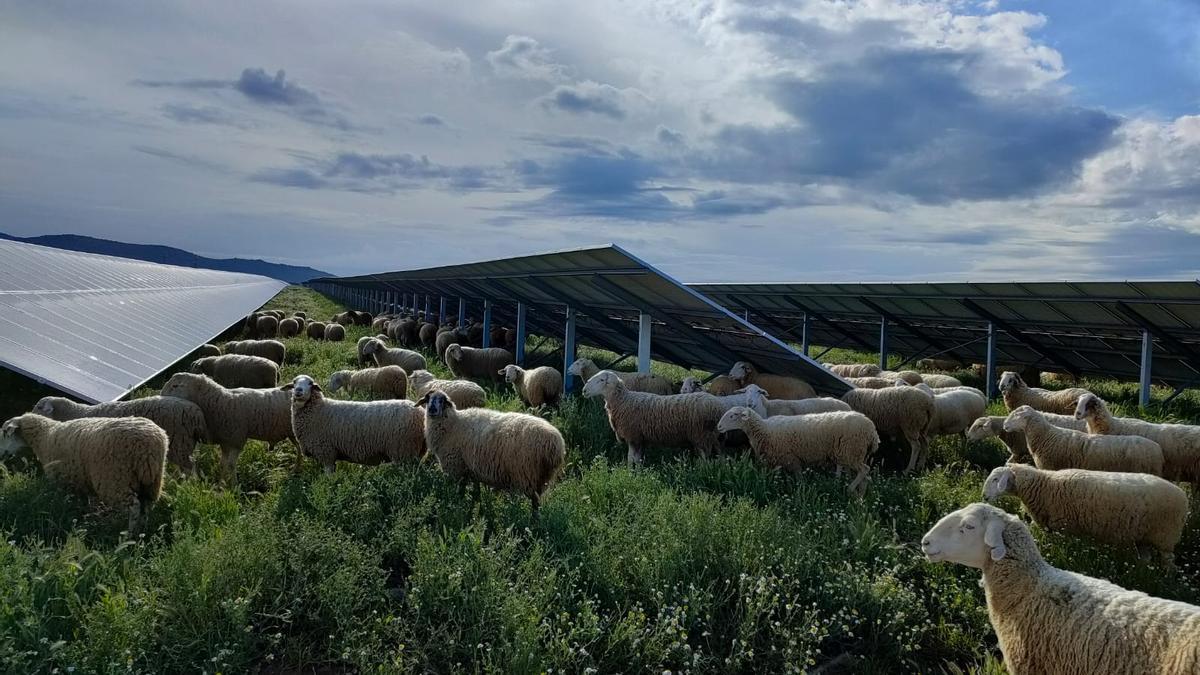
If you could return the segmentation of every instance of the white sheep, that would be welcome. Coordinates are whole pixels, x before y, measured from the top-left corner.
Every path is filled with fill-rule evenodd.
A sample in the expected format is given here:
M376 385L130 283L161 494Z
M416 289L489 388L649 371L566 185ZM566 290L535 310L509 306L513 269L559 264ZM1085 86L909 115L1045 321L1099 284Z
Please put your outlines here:
M282 366L286 358L286 346L278 340L242 340L240 341L231 341L225 344L224 348L226 354L236 354L262 357L275 362L278 366Z
M353 371L349 370L335 371L330 377L329 393L334 393L343 388L352 391L358 391L386 398L399 399L406 399L408 395L408 377L404 370L398 366L384 366Z
M457 409L484 407L486 403L486 392L481 386L474 382L467 380L441 380L427 370L417 370L409 374L409 400L419 401L430 391L436 388L441 390L451 397Z
M226 388L206 376L189 373L175 373L164 386L160 394L192 401L203 411L210 441L221 447L221 464L225 480L236 482L236 467L238 459L247 439L265 441L271 450L276 443L293 438L290 417L290 402L287 393L274 388Z
M616 374L630 391L669 395L675 393L675 388L672 382L663 376L652 373L610 371ZM596 364L591 359L579 358L568 367L568 373L586 382L596 375L600 370Z
M167 459L189 476L195 476L194 451L196 444L207 440L208 434L203 411L191 402L172 397L154 396L124 401L118 401L89 405L76 402L66 398L50 396L41 398L32 410L36 413L58 421L67 421L84 418L142 417L151 420L168 434L169 444Z
M515 365L507 365L499 371L504 377L505 381L511 384L525 404L531 407L537 407L543 405L556 406L561 399L563 390L563 378L561 373L553 367L544 366L527 370Z
M514 363L513 353L505 349L496 347L488 348L476 348L453 343L446 347L445 356L445 362L450 372L458 378L483 378L499 381L506 366Z
M286 394L290 394L292 427L302 454L308 455L322 465L326 473L333 473L337 460L368 465L420 458L425 452L424 427L424 413L410 401L390 400L364 402L335 400L324 397L320 386L309 375L299 375L280 389Z
M692 376L688 376L683 379L678 393L683 394L703 392L704 388L698 379Z
M324 340L334 342L340 342L345 340L346 335L345 326L339 323L330 323L325 326Z
M1006 407L1010 412L1023 405L1028 405L1036 410L1067 415L1073 414L1079 397L1091 392L1081 388L1071 388L1055 391L1028 386L1019 374L1013 371L1004 371L999 381L999 387Z
M33 413L29 413L7 420L0 429L0 459L25 447L31 447L48 477L84 494L92 494L109 507L127 507L129 511L128 531L131 535L137 533L149 508L160 497L168 443L167 434L153 422L141 417L89 418L60 422Z
M766 465L794 472L808 465L827 462L835 464L839 476L843 467L857 472L848 489L851 493L861 496L865 490L865 483L869 471L868 458L879 447L879 438L874 425L867 417L859 413L845 411L792 416L779 416L765 419L751 408L736 406L725 413L718 422L718 432L741 430L746 434L755 457Z
M409 373L427 368L427 364L424 356L417 352L401 348L389 348L380 340L376 338L370 338L363 347L363 352L372 358L377 366L394 365L399 366Z
M728 408L719 398L706 393L663 395L630 391L622 379L614 371L600 371L585 383L581 393L587 398L603 396L610 425L618 439L626 444L628 449L627 459L630 464L642 464L646 446L691 447L704 457L719 450L720 445L715 425Z
M845 377L844 380L855 388L880 389L894 386L897 381L879 377Z
M1120 675L1175 675L1200 672L1200 607L1153 597L1100 580L1053 567L1043 559L1027 526L1015 517L991 505L975 503L944 516L925 536L920 544L929 561L955 563L981 569L989 617L997 635L1007 670L1015 675L1038 673L1066 673Z
M439 359L444 362L446 349L451 344L457 343L462 344L466 342L467 338L466 332L462 330L449 327L445 327L439 331L435 338L435 351Z
M822 397L798 400L782 400L770 399L767 392L757 385L752 384L745 388L746 401L745 406L752 409L762 417L768 417L844 411L851 411L849 403L834 398Z
M1171 480L1191 482L1196 489L1195 493L1200 495L1200 426L1181 424L1155 423L1133 418L1122 418L1114 417L1100 398L1089 392L1079 398L1075 412L1075 418L1084 422L1091 433L1106 435L1135 435L1153 440L1161 446L1164 458L1163 476Z
M1032 463L1024 433L1019 431L1005 431L1003 427L1006 416L981 416L974 421L966 433L966 438L971 441L981 441L987 438L996 437L1006 446L1010 453L1009 462ZM1047 422L1055 426L1080 431L1087 431L1086 423L1075 420L1073 416L1060 415L1049 413L1042 413Z
M448 476L464 482L472 482L523 495L530 499L533 517L537 519L541 502L546 491L561 472L565 459L565 444L561 433L550 423L536 416L519 413L508 413L479 408L458 410L450 397L438 388L426 393L422 403L425 407L425 444Z
M274 316L261 316L255 321L254 332L254 336L261 338L272 338L276 336L278 332L279 319Z
M924 392L912 387L891 387L883 389L853 389L841 397L855 411L864 414L874 422L880 436L897 440L904 439L910 447L910 457L906 470L910 472L923 467L929 439L929 429L935 414L934 399Z
M197 348L194 352L195 358L200 358L214 356L220 356L222 353L221 349L216 345L207 343Z
M942 374L924 374L921 376L924 383L934 389L941 388L958 387L962 386L961 381L954 377Z
M325 334L326 324L322 322L312 321L305 326L305 333L308 338L315 340L323 340Z
M823 363L822 365L835 374L843 378L863 378L876 377L881 370L878 365L870 364L845 364Z
M910 370L893 371L889 370L882 370L875 376L877 377L888 380L894 383L901 380L911 385L919 384L924 382L924 378L919 372Z
M256 356L236 355L225 355L217 357L204 357L193 362L188 369L190 373L207 375L225 387L269 388L277 386L278 372L278 365L271 360Z
M811 385L796 377L761 373L750 363L743 361L739 361L734 364L729 372L729 377L743 388L751 384L756 384L780 399L797 400L815 397L816 393Z
M284 338L289 338L297 336L300 331L300 327L303 319L295 318L285 318L279 322L279 337Z
M1013 494L1021 500L1035 522L1047 529L1083 535L1108 544L1129 546L1148 545L1156 549L1167 567L1173 566L1173 552L1181 537L1188 516L1188 500L1184 491L1169 481L1144 473L1106 472L1072 469L1048 471L1022 464L1014 464L995 468L984 482L983 495L985 501L992 502L1003 494Z
M1080 468L1101 471L1137 472L1162 476L1163 454L1158 442L1136 436L1107 436L1090 434L1054 426L1048 422L1040 412L1024 404L1010 413L1004 424L1005 431L1024 431L1031 456L1037 468L1053 470L1071 468Z
M922 383L913 387L933 397L935 406L934 417L928 429L928 436L938 436L961 435L965 442L965 432L978 417L982 416L987 406L987 400L983 393L971 388L954 388L938 393L926 384Z

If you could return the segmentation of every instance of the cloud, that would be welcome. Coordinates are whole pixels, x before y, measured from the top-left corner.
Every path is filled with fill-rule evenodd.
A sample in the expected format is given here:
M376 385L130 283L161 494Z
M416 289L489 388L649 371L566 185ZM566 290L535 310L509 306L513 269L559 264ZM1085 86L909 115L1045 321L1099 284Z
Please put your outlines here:
M357 192L384 193L427 188L457 191L467 190L502 189L501 178L496 170L488 167L464 165L456 166L435 163L425 156L406 153L385 155L353 152L341 152L327 159L307 160L309 167L269 168L257 171L250 176L250 180L279 186L309 189L328 189Z
M697 215L712 217L731 216L767 213L784 205L784 201L780 197L766 195L744 194L732 194L724 190L715 190L702 193L694 197L692 201L692 207Z
M426 114L416 117L414 120L417 124L426 126L441 127L447 126L446 125L445 121L437 115L431 114Z
M215 106L197 106L185 103L167 103L160 108L165 116L182 123L188 123L211 124L229 126L244 126L236 117L226 110Z
M664 145L676 147L684 145L685 139L684 135L680 132L662 125L658 125L655 136L658 142Z
M1139 223L1110 232L1105 238L1088 245L1088 251L1100 265L1104 275L1141 279L1171 279L1183 277L1194 279L1200 277L1200 257L1195 254L1200 248L1200 231L1193 231L1180 226L1156 223Z
M534 38L518 35L508 35L499 49L487 52L485 57L495 73L500 76L507 77L555 82L570 78L570 69L565 65L555 62L549 50L543 47Z
M199 168L211 171L223 172L228 169L222 164L193 155L180 153L162 148L144 145L135 145L131 148L140 153L179 164L195 168Z
M551 92L541 99L542 104L546 109L563 111L574 114L584 114L589 113L603 116L618 120L624 119L627 115L622 102L623 95L622 91L610 85L588 81L584 81L576 84L556 86Z
M1165 123L1153 120L1134 120L1127 123L1117 132L1117 142L1085 163L1073 200L1080 203L1127 208L1141 207L1148 202L1156 207L1200 207L1200 116L1184 116Z

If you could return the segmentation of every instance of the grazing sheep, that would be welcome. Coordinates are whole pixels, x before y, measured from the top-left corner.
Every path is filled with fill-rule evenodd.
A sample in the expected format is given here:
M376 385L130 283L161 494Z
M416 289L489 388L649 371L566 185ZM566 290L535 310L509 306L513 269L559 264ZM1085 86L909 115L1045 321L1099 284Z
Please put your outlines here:
M888 380L894 383L897 381L903 381L908 384L913 385L919 384L924 382L923 376L916 371L908 370L897 371L883 370L878 373L877 377Z
M920 368L930 370L939 370L948 371L957 370L963 368L964 364L958 361L948 359L928 358L917 361L916 365Z
M760 373L751 363L740 361L733 365L728 376L743 388L751 384L756 384L780 399L796 400L815 397L816 393L812 386L802 380L794 377Z
M966 433L967 440L978 441L993 437L1000 439L1010 452L1009 463L1032 463L1033 459L1029 453L1028 447L1024 433L1019 431L1005 431L1003 427L1006 416L982 416L974 421ZM1078 421L1070 416L1043 413L1043 417L1054 426L1081 431L1087 431L1086 424Z
M354 325L355 321L353 312L349 311L345 311L335 315L331 319L329 323L335 323L343 326Z
M374 338L370 336L364 336L359 338L356 343L357 362L359 366L374 364L374 359L364 351L367 344L371 339L377 339L383 341L377 334Z
M280 338L289 338L297 336L300 332L301 320L294 318L285 318L279 322L278 332Z
M435 338L435 352L440 360L445 361L445 351L450 344L458 343L461 344L466 341L466 332L454 328L446 327L439 331Z
M864 414L874 422L880 436L895 439L904 438L910 448L910 458L905 472L909 472L923 467L928 449L928 433L935 414L934 398L914 387L890 387L883 389L853 389L841 397L855 411Z
M420 400L425 394L434 389L438 389L450 396L459 410L463 409L486 406L486 393L480 385L468 380L440 380L427 370L415 370L410 373L408 378L409 390L408 398L415 401Z
M502 348L476 348L463 346L457 343L452 343L447 348L445 354L445 361L450 372L459 378L488 378L494 381L500 381L503 368L508 365L513 364L514 358L512 353Z
M876 377L879 373L881 369L877 365L871 364L845 364L823 363L822 365L835 374L843 378L849 377L858 378Z
M744 391L746 395L746 401L745 406L752 409L764 418L777 416L800 415L830 412L851 411L850 405L838 399L822 397L798 400L777 400L768 398L768 393L757 385L749 385Z
M343 388L352 391L364 392L385 398L406 399L408 394L408 376L400 366L382 366L384 367L368 368L355 371L347 370L336 371L331 375L329 389L330 393L334 393Z
M941 374L924 374L922 377L923 383L932 388L945 388L958 387L962 386L961 381L953 377Z
M651 373L609 371L614 373L621 378L627 389L631 391L667 395L674 394L675 388L672 382L665 377ZM595 376L600 370L592 359L578 358L568 369L568 373L579 378L585 382ZM732 393L736 386L727 393Z
M189 373L175 373L162 388L162 395L183 399L196 404L203 412L209 440L220 446L222 471L226 480L236 483L236 463L247 439L254 439L268 443L270 451L276 443L293 438L290 419L289 399L286 393L276 389L226 388L206 376Z
M1200 607L1153 597L1100 580L1053 567L1043 559L1027 526L1015 517L991 505L975 503L944 516L922 539L922 550L931 562L951 562L981 569L989 617L997 636L1007 670L1015 675L1039 673L1066 673L1120 675L1175 675L1200 672Z
M1010 412L1026 404L1036 410L1067 415L1074 414L1077 400L1089 391L1081 388L1072 388L1054 391L1028 386L1018 373L1011 371L1002 372L999 382L999 387L1006 407Z
M194 353L197 358L201 358L213 356L220 356L222 353L220 348L216 345L207 343L197 348Z
M385 331L390 318L385 315L379 315L374 318L371 324L371 331L375 333L381 333Z
M334 323L326 325L324 339L327 341L336 342L340 342L344 341L346 336L344 325Z
M409 373L427 368L427 364L424 356L417 352L400 348L389 348L380 340L376 338L371 338L364 345L363 352L372 358L377 366L394 365L399 366Z
M1050 425L1040 412L1024 404L1009 414L1004 424L1005 431L1023 431L1032 457L1037 468L1052 470L1078 468L1105 471L1147 473L1161 477L1163 466L1163 453L1158 443L1138 436L1112 436L1096 435Z
M34 407L33 412L57 421L68 421L84 418L142 417L151 420L168 434L169 442L167 460L176 465L188 476L195 476L193 456L196 444L204 442L208 437L203 411L193 403L172 397L154 396L126 401L117 401L90 405L79 403L63 397L48 396L41 398Z
M111 507L125 507L129 509L128 531L132 536L139 531L146 513L161 493L168 443L167 433L148 419L138 417L90 418L59 422L31 412L6 421L0 429L0 459L25 447L30 447L41 464L47 477L81 493L95 495L101 503Z
M471 482L523 495L530 499L534 520L538 518L540 503L545 493L561 472L565 459L565 444L560 432L548 422L536 416L520 413L495 411L482 408L459 410L449 395L437 388L425 394L421 402L425 409L425 443L447 475L464 483Z
M983 415L987 405L986 397L979 390L954 388L938 394L926 384L922 383L913 387L926 393L933 398L935 406L933 421L929 425L928 436L938 436L961 435L965 442L965 432L977 418Z
M419 343L419 323L415 318L409 317L401 320L396 324L395 335L391 336L395 340L404 347L416 347Z
M1100 398L1089 392L1079 398L1075 412L1075 418L1085 422L1090 433L1105 435L1140 436L1155 441L1161 446L1164 457L1163 476L1170 480L1191 482L1197 489L1195 494L1200 494L1200 426L1181 424L1154 423L1134 418L1115 418Z
M1041 383L1045 383L1049 382L1065 384L1077 384L1077 378L1069 373L1052 371L1042 371L1039 378Z
M286 346L278 340L243 340L241 341L232 341L225 344L224 348L226 354L237 354L251 356L258 356L272 361L281 367L286 359Z
M302 454L308 455L321 464L326 474L334 472L337 460L368 465L419 458L425 453L424 414L409 400L390 400L363 402L326 399L319 385L308 375L299 375L280 390L290 395L292 427Z
M741 430L745 432L756 459L769 466L797 472L805 466L818 463L835 463L839 476L843 467L857 472L848 489L851 493L861 497L865 489L865 482L869 471L868 458L879 446L879 438L874 425L867 417L859 413L845 411L792 416L779 416L765 419L751 408L736 406L724 413L717 425L718 432Z
M279 319L273 316L261 316L256 320L255 331L255 335L259 338L273 338L278 335Z
M642 464L646 446L691 447L704 457L718 450L720 445L715 425L728 408L719 398L706 393L663 395L630 391L622 379L614 371L600 371L586 382L582 390L583 397L603 396L610 425L618 439L628 445L627 461L631 464Z
M353 311L354 325L364 326L368 326L372 325L374 316L370 313L365 311Z
M426 322L420 326L418 334L419 339L422 346L427 349L434 349L438 327L435 323Z
M295 318L303 325L307 319L307 313L303 311L295 311L292 316Z
M878 377L845 377L844 380L855 388L880 389L891 387L897 384L895 380Z
M561 399L563 390L563 376L556 368L544 366L527 370L515 365L507 365L499 371L507 383L511 383L526 406L537 407L542 405L557 406Z
M275 362L261 357L232 354L215 357L206 357L194 361L189 368L189 372L207 375L223 386L231 387L266 388L277 386L278 367Z
M984 482L983 495L985 501L992 502L1003 494L1013 494L1022 501L1035 522L1044 528L1089 537L1106 544L1130 546L1149 545L1157 550L1167 568L1173 566L1173 552L1181 537L1188 516L1188 500L1184 491L1169 481L1144 473L1103 472L1074 469L1047 471L1023 464L995 468Z
M322 322L317 322L315 321L308 324L305 331L308 338L315 340L323 340L325 335L326 324Z

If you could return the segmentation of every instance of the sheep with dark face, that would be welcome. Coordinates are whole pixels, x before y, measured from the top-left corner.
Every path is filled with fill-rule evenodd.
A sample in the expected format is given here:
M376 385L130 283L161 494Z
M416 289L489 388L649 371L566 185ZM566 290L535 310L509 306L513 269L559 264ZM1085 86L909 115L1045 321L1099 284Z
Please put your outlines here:
M1024 405L1040 411L1066 415L1074 414L1078 398L1091 392L1081 388L1072 388L1055 391L1027 386L1019 373L1007 371L1001 374L999 386L1006 408L1011 412Z

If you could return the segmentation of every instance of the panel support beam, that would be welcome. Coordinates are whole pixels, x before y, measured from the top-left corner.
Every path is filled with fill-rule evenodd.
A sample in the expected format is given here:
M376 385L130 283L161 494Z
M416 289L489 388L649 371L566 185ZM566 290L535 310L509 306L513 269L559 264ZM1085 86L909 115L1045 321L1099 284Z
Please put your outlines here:
M1184 360L1193 368L1200 372L1200 357L1195 350L1180 341L1168 332L1155 324L1131 306L1119 301L1116 305L1119 311L1165 345Z
M811 318L809 313L805 312L803 316L802 331L802 353L807 357L810 353Z
M466 320L466 299L460 296L458 303L458 328L465 328Z
M986 360L985 367L986 395L989 400L993 400L997 398L998 393L996 377L997 343L997 331L994 322L989 321L987 331Z
M572 389L574 377L568 370L575 360L576 344L576 311L573 307L567 306L563 344L563 364L564 392L569 394Z
M889 320L887 316L880 316L880 323L879 352L879 366L880 370L887 370L888 366L889 342Z
M806 315L823 322L836 332L865 351L871 352L876 350L876 345L873 345L829 319L821 313L812 310L802 303L787 296L780 296L781 300L801 311Z
M446 322L447 300L445 296L441 296L439 299L439 309L436 323L440 326Z
M858 297L859 301L888 320L915 336L940 353L947 354L961 362L962 358L954 352L955 348L932 336L923 330L904 319L893 314L866 297Z
M1153 348L1153 337L1149 330L1143 328L1140 366L1139 389L1139 407L1144 408L1148 407L1151 397L1151 383Z
M517 303L516 325L515 332L516 330L515 361L517 365L524 367L526 360L527 313L527 305L522 302Z
M652 326L651 315L642 311L639 315L638 346L638 365L637 369L639 373L649 373L651 361L651 338Z
M1054 363L1065 371L1078 378L1081 374L1079 370L1055 350L1048 347L1028 336L1007 321L999 317L974 301L968 298L963 298L958 301L967 309L979 317L992 323L1021 343L1044 358Z
M483 305L484 305L483 314L483 323L482 348L489 348L491 344L492 302L485 298Z

